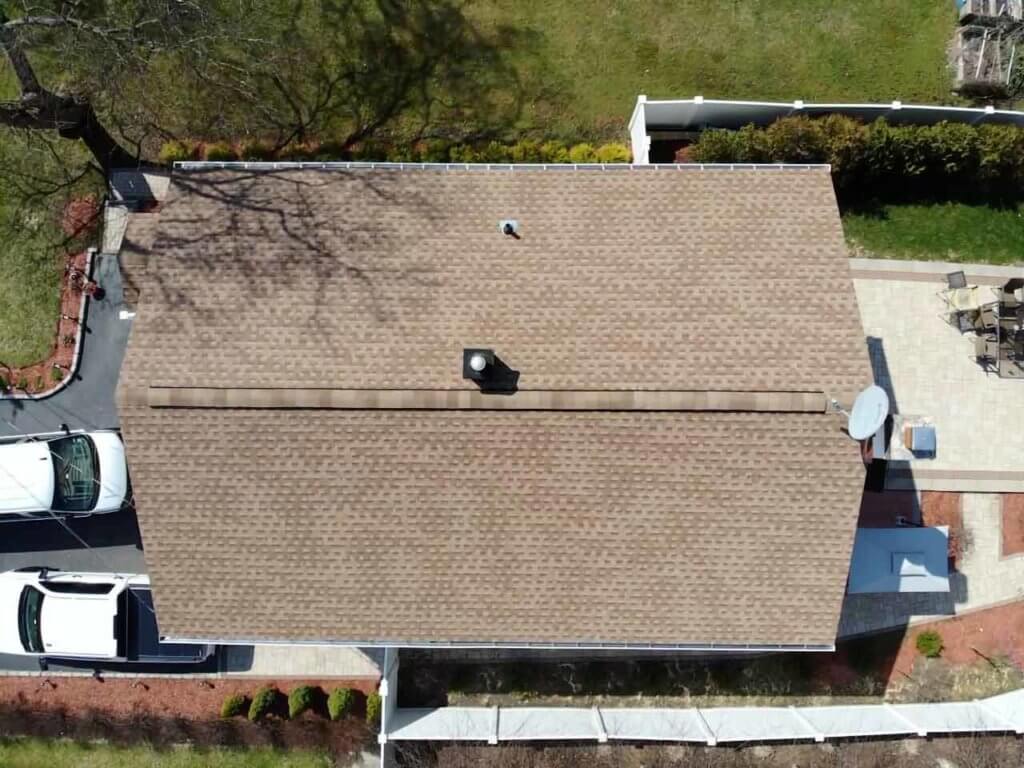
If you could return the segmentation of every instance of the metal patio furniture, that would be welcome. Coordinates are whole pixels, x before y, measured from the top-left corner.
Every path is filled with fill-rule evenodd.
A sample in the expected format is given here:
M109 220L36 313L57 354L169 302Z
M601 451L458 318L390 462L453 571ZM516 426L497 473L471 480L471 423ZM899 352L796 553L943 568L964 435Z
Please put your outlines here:
M965 272L961 270L952 272L946 275L948 289L951 290L963 288L967 288L967 282Z
M974 339L974 356L977 362L987 371L992 370L996 370L998 366L999 347L995 338L987 336L979 336Z

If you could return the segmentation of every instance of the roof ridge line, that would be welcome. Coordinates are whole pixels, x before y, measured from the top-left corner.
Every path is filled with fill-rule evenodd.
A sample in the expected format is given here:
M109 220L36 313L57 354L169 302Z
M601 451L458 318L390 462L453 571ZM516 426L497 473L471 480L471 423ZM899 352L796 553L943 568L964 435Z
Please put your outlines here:
M379 410L525 410L558 411L726 411L825 413L828 405L825 393L817 391L641 390L522 390L503 392L485 392L467 389L377 389L214 387L149 386L126 388L122 395L125 404L161 408Z

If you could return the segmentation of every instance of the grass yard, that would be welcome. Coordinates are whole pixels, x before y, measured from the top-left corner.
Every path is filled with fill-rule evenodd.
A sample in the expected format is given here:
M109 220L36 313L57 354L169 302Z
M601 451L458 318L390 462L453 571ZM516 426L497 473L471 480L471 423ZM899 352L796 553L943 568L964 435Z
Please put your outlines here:
M198 750L187 748L159 751L143 747L119 747L98 743L81 744L65 741L53 741L33 739L11 739L0 741L0 765L4 768L330 768L333 764L329 758L319 753L289 751L283 752L265 749L243 750Z
M932 205L887 205L875 214L846 213L843 218L844 230L848 241L867 255L884 258L933 260L1003 264L1024 263L1024 207L1002 209L957 203Z
M638 93L654 98L686 98L699 94L712 98L767 100L812 100L948 102L953 98L946 54L955 26L954 3L940 0L762 0L609 0L478 0L465 9L484 29L508 24L509 55L518 66L526 101L520 125L579 139L592 134L599 139L622 129Z
M0 260L0 363L14 367L34 363L46 357L53 343L58 316L61 269L59 251L53 244L59 233L47 214L43 211L22 215L0 202L0 232L7 247Z

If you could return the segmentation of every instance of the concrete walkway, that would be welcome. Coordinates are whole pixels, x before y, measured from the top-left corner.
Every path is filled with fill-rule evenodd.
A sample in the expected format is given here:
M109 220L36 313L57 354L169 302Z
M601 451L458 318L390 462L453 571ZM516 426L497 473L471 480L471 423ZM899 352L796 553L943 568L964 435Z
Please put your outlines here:
M119 420L115 402L115 391L131 325L131 319L122 319L123 293L118 257L114 254L102 253L95 256L93 277L106 292L102 300L90 299L87 303L84 334L79 367L72 381L56 394L40 400L0 399L0 438L29 434L57 432L64 423L71 429L102 429L119 427Z
M224 646L222 668L226 675L271 678L291 677L309 679L338 678L379 678L384 653L382 649L359 648L338 646L290 645L263 645L259 646Z
M880 595L850 595L845 598L838 635L842 638L946 617L1024 599L1024 555L1002 556L1001 513L1000 495L994 494L967 493L963 495L963 523L966 534L966 547L960 559L959 570L951 575L951 592L947 594L928 593Z

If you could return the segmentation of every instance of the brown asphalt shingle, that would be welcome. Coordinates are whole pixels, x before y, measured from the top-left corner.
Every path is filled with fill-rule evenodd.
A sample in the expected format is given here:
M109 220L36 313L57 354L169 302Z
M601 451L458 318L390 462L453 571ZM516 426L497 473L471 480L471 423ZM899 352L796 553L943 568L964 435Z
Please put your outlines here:
M122 422L161 631L172 637L423 642L744 644L827 645L834 642L863 477L857 445L840 434L841 419L821 413L302 410L148 407L145 399L122 396ZM142 297L122 376L123 395L150 387L462 389L461 348L489 345L522 374L522 388L854 392L871 380L833 194L827 171L351 171L183 173L174 182L142 281ZM498 234L499 218L519 218L522 241Z

